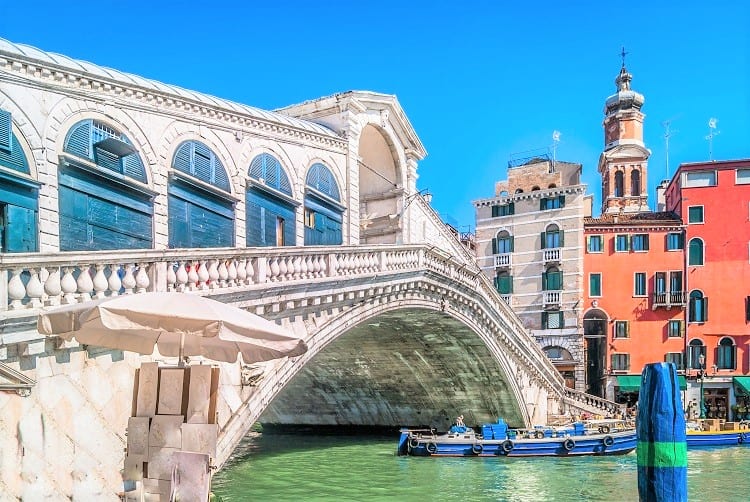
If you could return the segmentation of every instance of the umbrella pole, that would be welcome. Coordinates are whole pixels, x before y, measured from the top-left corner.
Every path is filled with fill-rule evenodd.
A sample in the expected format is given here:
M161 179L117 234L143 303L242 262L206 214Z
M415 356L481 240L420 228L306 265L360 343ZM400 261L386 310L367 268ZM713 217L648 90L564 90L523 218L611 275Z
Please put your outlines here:
M184 350L185 336L185 332L181 330L180 335L180 343L178 357L178 366L182 368L185 364L184 363Z

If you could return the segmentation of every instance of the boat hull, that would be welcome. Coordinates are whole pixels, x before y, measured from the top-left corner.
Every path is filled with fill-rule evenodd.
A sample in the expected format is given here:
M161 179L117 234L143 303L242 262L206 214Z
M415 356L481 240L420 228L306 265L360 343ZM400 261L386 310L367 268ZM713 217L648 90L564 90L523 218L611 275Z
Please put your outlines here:
M475 434L453 434L433 435L411 434L407 431L402 431L402 440L399 447L399 453L406 455L444 457L564 457L587 456L620 455L632 452L638 446L635 430L601 434L596 434L564 437L485 439Z
M731 431L687 431L686 438L688 449L708 447L735 446L750 446L750 431L746 430L733 430Z

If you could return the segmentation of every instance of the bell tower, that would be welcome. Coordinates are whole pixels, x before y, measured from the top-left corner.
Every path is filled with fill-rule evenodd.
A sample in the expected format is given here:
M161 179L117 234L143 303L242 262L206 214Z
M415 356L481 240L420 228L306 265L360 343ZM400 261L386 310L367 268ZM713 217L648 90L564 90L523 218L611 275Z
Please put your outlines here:
M647 162L651 152L645 146L643 140L643 124L645 116L641 111L645 97L631 89L632 76L625 67L625 52L623 47L621 69L615 80L617 92L606 99L604 112L605 116L603 123L605 148L600 157L598 170L602 178L602 213L637 212L648 211L647 190Z

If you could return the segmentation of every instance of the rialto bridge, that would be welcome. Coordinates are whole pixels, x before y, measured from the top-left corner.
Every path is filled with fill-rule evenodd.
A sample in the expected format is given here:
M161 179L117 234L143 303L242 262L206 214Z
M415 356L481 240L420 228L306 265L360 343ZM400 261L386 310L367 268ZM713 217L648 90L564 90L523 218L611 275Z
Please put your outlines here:
M145 356L42 337L35 328L40 311L114 295L159 291L187 291L230 303L280 323L306 340L310 350L302 356L253 365L221 364L216 413L220 434L215 464L222 465L253 423L331 425L422 425L445 428L458 412L473 424L502 417L518 427L547 421L550 416L584 410L602 414L614 410L613 403L566 388L560 375L453 234L416 188L417 162L426 154L395 97L365 92L345 93L269 112L0 40L0 396L0 493L14 499L112 497L122 466L136 370L144 362L176 363L156 353Z

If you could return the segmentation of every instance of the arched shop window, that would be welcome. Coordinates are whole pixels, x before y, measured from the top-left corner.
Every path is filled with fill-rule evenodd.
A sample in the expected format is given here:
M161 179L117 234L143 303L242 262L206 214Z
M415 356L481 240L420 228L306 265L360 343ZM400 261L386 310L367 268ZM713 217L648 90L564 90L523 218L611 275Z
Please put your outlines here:
M309 168L306 180L306 188L304 204L305 245L336 245L342 243L342 225L344 208L341 204L339 188L330 170L322 164L316 163Z
M255 156L250 165L248 174L250 178L246 194L246 246L295 246L296 237L295 210L299 203L293 200L291 186L289 179L280 162L272 155L265 153Z
M232 197L227 173L223 165L212 150L203 143L191 140L181 143L174 154L168 189L169 248L195 248L228 247L234 246L234 208L236 200Z
M155 193L144 186L147 179L144 165L136 149L127 137L112 127L100 121L88 119L77 123L69 130L65 140L58 175L59 187L60 251L131 249L151 248L153 244L153 198Z
M38 233L37 229L38 195L40 184L30 178L30 171L29 164L19 141L12 129L12 116L10 112L0 109L0 168L0 199L0 253L25 252L33 252L38 250L37 237Z

